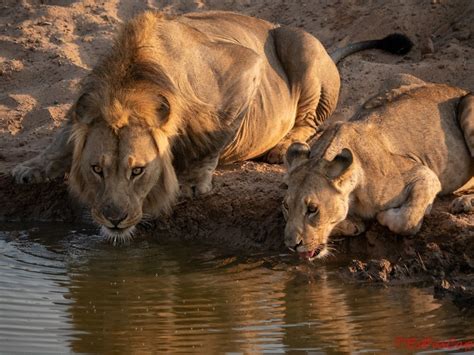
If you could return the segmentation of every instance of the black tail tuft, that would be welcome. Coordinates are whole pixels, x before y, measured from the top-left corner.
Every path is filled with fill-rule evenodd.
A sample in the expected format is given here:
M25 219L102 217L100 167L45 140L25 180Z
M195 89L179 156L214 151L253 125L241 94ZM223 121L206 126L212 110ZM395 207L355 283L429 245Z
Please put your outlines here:
M414 44L406 35L398 33L393 33L380 40L377 46L377 48L388 52L393 54L400 55L405 55L410 51Z

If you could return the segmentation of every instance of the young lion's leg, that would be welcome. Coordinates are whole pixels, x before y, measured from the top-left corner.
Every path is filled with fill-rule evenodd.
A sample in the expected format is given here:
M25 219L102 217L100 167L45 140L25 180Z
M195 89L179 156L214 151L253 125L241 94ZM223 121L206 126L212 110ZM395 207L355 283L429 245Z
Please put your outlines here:
M212 190L212 176L217 166L219 159L219 155L213 155L204 159L200 162L198 166L194 166L187 170L186 173L179 177L181 188L181 194L186 197L194 197L208 193Z
M430 169L425 166L419 166L410 172L410 176L406 190L408 194L407 198L400 207L388 209L377 214L377 219L379 223L387 227L393 232L399 234L412 235L417 233L421 227L424 216L430 213L433 202L436 196L441 190L441 184L436 174Z
M42 152L33 158L16 166L12 171L12 175L17 183L38 183L46 181L62 175L70 168L73 149L73 145L69 140L71 132L71 124L68 120L65 125L55 136L52 143Z
M284 27L279 27L272 32L278 57L288 77L292 94L298 98L297 109L294 126L288 134L272 149L267 153L267 161L271 163L281 163L288 147L295 141L305 142L317 133L317 129L324 120L331 115L336 107L340 88L340 77L336 66L320 42L315 38L302 30Z
M465 141L471 154L471 157L474 158L474 94L468 94L461 99L459 104L457 117L463 133ZM450 207L450 211L453 213L460 213L474 211L474 194L467 194L454 199ZM473 162L472 166L474 167Z
M362 220L354 218L347 218L341 222L335 227L331 233L331 236L356 236L361 234L366 231L366 226Z
M474 158L474 94L468 94L461 99L458 108L458 112L457 117L462 130L464 135L465 141L468 147L472 157Z

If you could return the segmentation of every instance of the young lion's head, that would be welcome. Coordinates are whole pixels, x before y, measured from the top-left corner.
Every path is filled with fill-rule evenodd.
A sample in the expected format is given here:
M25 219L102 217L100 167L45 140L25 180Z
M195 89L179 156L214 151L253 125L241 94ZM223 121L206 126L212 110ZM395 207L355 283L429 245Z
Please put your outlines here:
M287 179L288 189L282 205L283 214L286 220L285 237L285 243L290 249L295 250L303 257L310 260L328 255L327 244L328 238L335 226L345 219L348 213L350 200L350 193L353 189L354 183L354 158L350 149L343 149L330 160L310 157L311 151L309 146L305 143L293 143L288 149L286 157L288 168Z

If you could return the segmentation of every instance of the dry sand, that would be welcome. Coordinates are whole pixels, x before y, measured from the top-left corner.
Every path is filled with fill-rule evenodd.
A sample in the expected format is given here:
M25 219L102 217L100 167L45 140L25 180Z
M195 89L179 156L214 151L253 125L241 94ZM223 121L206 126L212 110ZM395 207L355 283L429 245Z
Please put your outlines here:
M355 41L382 37L393 32L405 32L416 44L411 53L402 58L375 51L369 51L351 56L339 64L342 80L341 98L334 119L346 119L370 96L378 92L387 78L396 73L409 73L428 81L452 84L470 90L474 89L474 1L414 0L408 1L360 0L332 1L238 0L121 0L99 1L49 0L2 0L0 6L0 172L4 175L18 162L32 157L47 145L74 99L80 81L108 49L120 23L147 9L156 9L175 14L213 9L236 11L271 21L303 28L317 37L329 50ZM238 251L279 250L282 246L283 220L278 208L282 194L278 187L282 173L282 167L247 161L216 172L214 192L197 200L180 203L172 216L156 222L155 229L162 238L192 239ZM437 201L432 215L428 217L420 234L412 238L403 238L392 235L375 223L365 236L336 242L341 255L365 255L365 259L353 261L347 268L348 274L359 279L384 281L423 278L433 278L438 294L463 295L462 300L472 302L472 292L461 287L473 285L474 257L474 214L454 216L447 212L447 205L452 197ZM22 219L79 220L83 211L68 199L65 185L60 181L34 186L15 186L7 174L0 177L0 220Z

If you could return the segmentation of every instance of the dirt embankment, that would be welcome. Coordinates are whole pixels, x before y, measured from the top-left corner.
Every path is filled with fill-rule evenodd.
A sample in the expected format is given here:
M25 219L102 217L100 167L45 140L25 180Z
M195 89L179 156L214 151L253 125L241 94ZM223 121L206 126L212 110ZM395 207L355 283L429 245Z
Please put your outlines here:
M15 186L6 174L15 163L32 157L47 145L74 99L78 83L108 48L119 24L140 11L153 8L176 13L214 9L237 11L287 25L301 27L318 37L329 50L359 40L382 37L393 32L405 32L415 43L414 51L402 58L371 51L349 57L339 66L342 79L341 97L335 118L347 118L370 96L378 92L387 78L396 73L409 73L428 81L447 83L474 90L474 1L418 0L399 2L353 0L341 2L313 1L219 0L113 0L104 2L64 0L5 0L0 6L0 175L0 220L80 220L85 212L68 197L66 184L60 180L34 186ZM336 241L337 257L358 256L357 260L348 265L347 272L351 277L363 280L392 281L424 278L433 280L438 295L451 294L457 300L471 303L474 265L474 214L453 216L446 211L450 197L436 202L433 213L427 218L420 234L412 238L397 237L375 223L364 236ZM222 169L216 173L213 192L208 196L178 204L172 214L155 223L155 231L166 238L192 239L234 250L245 251L279 250L282 246L283 220L280 211L282 167L253 162L246 162Z

